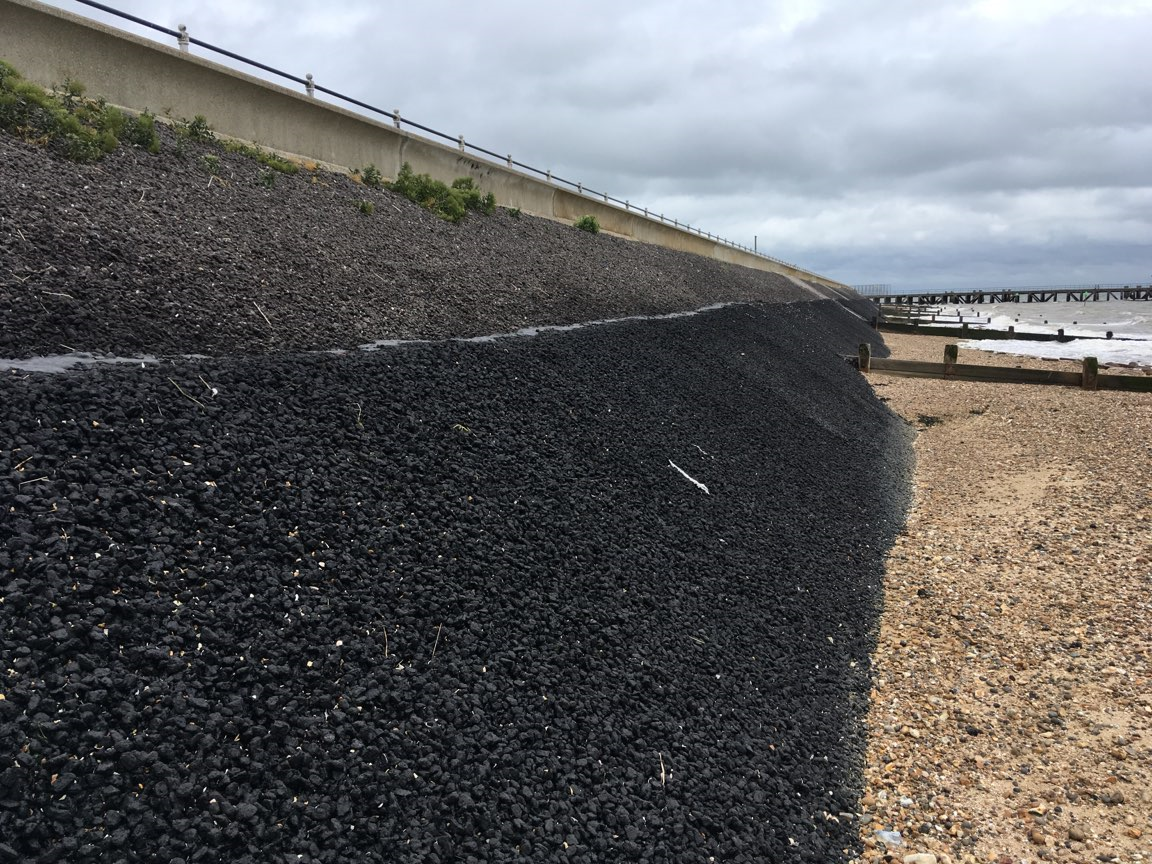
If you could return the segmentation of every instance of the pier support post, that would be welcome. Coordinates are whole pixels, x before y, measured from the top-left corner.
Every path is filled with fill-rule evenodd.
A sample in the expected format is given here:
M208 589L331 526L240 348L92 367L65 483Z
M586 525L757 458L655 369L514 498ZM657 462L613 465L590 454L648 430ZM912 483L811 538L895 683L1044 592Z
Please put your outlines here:
M1082 389L1087 390L1097 390L1098 386L1098 361L1096 357L1084 357L1082 363Z
M861 372L870 372L870 367L871 351L869 343L860 343L858 349L859 368Z

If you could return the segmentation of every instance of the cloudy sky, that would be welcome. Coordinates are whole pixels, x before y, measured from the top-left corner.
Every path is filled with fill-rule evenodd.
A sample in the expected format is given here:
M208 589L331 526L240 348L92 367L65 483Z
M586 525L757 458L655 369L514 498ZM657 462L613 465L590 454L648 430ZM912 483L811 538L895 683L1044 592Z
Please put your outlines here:
M489 1L409 0L104 0L107 4L170 27L184 22L192 35L316 82L469 141L748 245L850 284L885 283L899 289L1152 281L1152 0L673 0ZM52 5L102 20L114 20L72 0L52 0Z

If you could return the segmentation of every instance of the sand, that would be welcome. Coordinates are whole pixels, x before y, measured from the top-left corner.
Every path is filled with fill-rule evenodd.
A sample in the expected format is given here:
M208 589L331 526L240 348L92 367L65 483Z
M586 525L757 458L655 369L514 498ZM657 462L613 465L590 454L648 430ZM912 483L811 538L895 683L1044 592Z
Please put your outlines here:
M1015 862L1045 860L1076 862L1152 860L1152 498L1152 395L1082 391L1074 388L911 379L873 373L869 378L878 396L917 429L915 499L906 530L889 554L869 716L869 742L862 807L863 861ZM942 360L947 337L888 335L886 341L898 359ZM1077 364L961 350L960 362L1077 370ZM901 842L884 843L877 831L899 831Z

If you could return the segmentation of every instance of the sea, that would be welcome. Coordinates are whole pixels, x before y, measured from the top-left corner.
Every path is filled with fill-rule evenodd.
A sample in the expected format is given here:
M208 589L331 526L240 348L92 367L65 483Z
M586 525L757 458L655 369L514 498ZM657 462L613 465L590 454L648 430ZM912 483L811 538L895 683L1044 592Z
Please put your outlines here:
M1066 336L1075 337L1070 341L987 340L971 339L960 342L960 347L1007 354L1049 358L1081 359L1093 355L1101 363L1152 367L1152 300L1122 300L1070 302L1061 300L1041 303L1008 303L940 306L941 313L948 316L963 315L967 319L989 319L983 328L1004 331L1013 326L1016 332L1056 334L1062 328ZM1105 339L1110 331L1113 338Z

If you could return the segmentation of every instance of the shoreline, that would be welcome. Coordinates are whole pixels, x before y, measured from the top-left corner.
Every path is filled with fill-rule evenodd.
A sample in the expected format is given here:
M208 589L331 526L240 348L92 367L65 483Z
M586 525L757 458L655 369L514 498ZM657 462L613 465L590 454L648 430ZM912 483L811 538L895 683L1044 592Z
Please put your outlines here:
M904 860L927 862L1146 861L1152 829L1152 718L1149 574L1152 569L1152 400L1145 394L890 377L875 372L868 378L879 398L917 429L914 498L906 529L889 552L870 707L862 814L863 861ZM895 359L939 360L949 337L889 334L884 337ZM962 349L964 363L1076 370L1080 364ZM886 847L875 831L899 831L903 843Z

